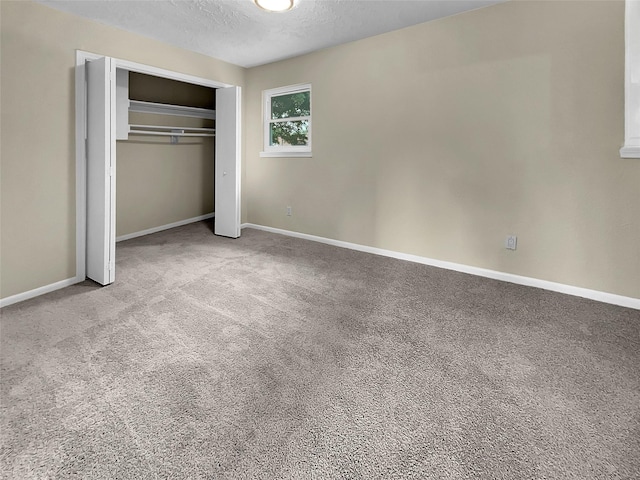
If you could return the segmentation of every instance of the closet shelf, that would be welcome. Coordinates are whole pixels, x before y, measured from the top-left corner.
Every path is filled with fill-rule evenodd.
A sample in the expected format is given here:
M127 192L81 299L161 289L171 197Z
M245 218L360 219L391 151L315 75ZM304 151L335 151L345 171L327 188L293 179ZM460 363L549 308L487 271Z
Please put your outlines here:
M167 136L171 137L171 143L175 144L178 143L180 137L215 137L215 128L187 127L166 126L150 125L129 125L128 135L140 135L163 136Z
M216 120L216 111L207 109L177 105L165 104L133 100L129 100L129 111L132 112L179 116Z

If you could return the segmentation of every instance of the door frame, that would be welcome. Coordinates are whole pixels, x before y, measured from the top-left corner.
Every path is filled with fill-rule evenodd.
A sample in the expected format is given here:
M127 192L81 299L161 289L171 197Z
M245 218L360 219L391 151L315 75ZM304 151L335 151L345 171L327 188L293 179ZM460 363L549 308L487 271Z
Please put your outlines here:
M75 73L75 129L76 165L76 281L80 282L86 280L86 269L87 195L86 186L87 162L86 158L87 134L87 94L86 71L84 67L86 62L107 56L80 50L76 50ZM216 89L230 87L234 85L143 64L122 59L111 57L115 64L115 68L161 77ZM241 119L238 123L238 142L241 142ZM240 170L241 154L236 159L238 171ZM241 201L239 188L238 190L238 202ZM240 110L240 104L235 107Z

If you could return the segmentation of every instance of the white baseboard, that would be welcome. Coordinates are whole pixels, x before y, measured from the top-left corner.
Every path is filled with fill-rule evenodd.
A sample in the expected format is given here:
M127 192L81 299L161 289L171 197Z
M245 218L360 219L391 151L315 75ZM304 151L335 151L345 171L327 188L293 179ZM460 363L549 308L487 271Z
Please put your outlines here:
M449 262L362 245L301 233L249 223L243 223L240 228L252 228L269 232L313 241L339 247L413 262L512 283L539 288L625 307L640 310L640 299L629 297L548 281ZM70 286L85 280L84 278L73 277L21 293L0 299L0 308L26 300ZM147 230L119 237L115 240L121 241L214 217L214 213Z
M1 299L0 300L0 308L7 306L42 295L48 293L82 282L85 278L73 277L60 281L18 294Z
M116 242L127 240L155 233L165 230L213 218L216 214L214 213L207 214L195 217L156 227L137 232L132 233L116 237Z
M634 309L640 310L640 299L618 295L564 284L528 277L434 259L342 241L270 227L248 223L244 223L240 228L252 228L278 234L309 240L339 247L398 259L479 276L521 285L529 286L589 299Z
M0 308L7 306L26 300L78 283L84 281L85 277L75 277L57 282L25 292L1 299L0 300ZM116 242L154 233L176 227L208 219L215 217L214 213L199 216L150 229L121 236L116 238Z

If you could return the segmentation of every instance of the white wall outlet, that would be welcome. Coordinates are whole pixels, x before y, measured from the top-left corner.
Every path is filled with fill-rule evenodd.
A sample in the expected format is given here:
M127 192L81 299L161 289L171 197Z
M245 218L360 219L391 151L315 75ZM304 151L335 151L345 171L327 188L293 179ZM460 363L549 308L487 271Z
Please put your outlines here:
M286 209L286 215L288 216L292 216L292 208L291 206L287 206Z
M516 250L517 246L517 236L513 235L510 235L506 237L505 244L505 248L508 249L512 250Z

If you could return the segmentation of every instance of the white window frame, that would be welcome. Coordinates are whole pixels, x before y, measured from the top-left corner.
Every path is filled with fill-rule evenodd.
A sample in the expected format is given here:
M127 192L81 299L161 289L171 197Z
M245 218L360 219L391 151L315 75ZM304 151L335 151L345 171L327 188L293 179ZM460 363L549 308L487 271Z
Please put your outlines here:
M624 145L620 150L620 157L625 158L640 158L640 0L626 0L625 11L625 140Z
M312 157L312 118L313 112L311 84L298 84L265 90L263 92L263 151L259 153L261 157ZM309 91L310 97L310 115L302 117L293 117L287 120L308 120L308 145L303 146L279 145L270 145L270 124L272 123L271 114L271 97L296 93L304 91Z

